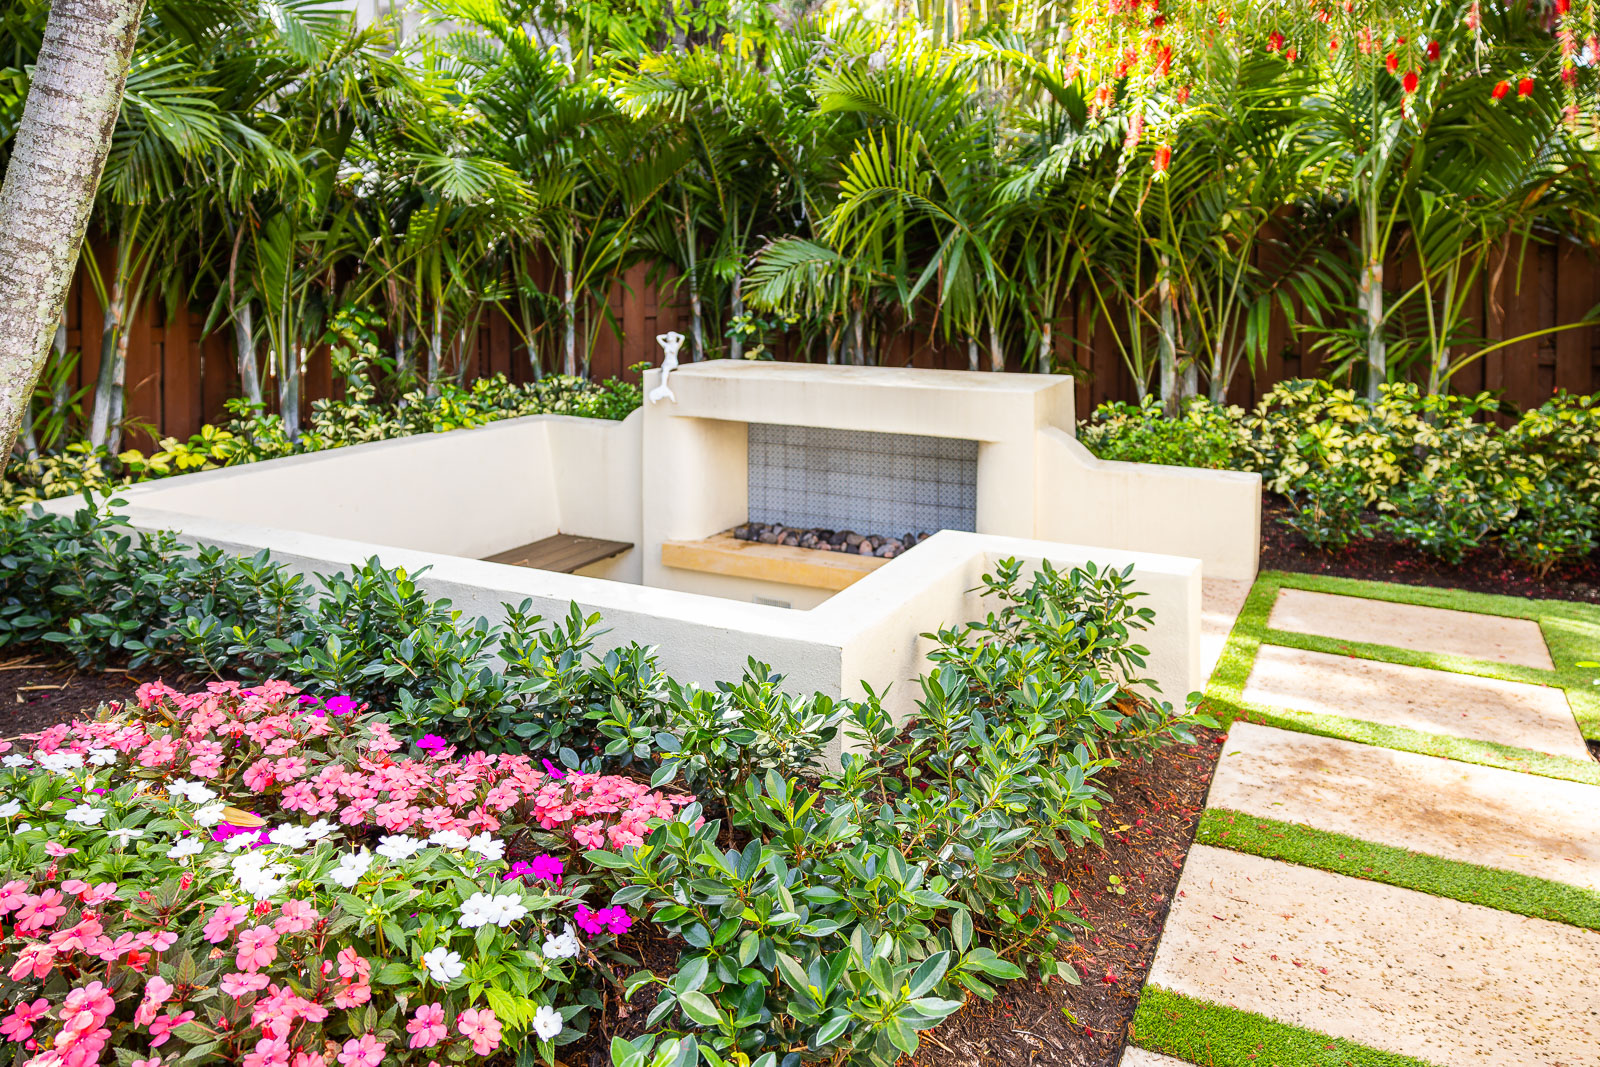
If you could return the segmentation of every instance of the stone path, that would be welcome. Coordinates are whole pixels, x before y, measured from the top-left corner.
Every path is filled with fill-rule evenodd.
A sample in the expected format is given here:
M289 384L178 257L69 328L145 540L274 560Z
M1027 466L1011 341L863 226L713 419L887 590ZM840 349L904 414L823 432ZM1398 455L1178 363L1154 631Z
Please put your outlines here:
M1597 931L1217 847L1196 844L1189 854L1148 985L1444 1067L1600 1066L1600 935ZM1230 729L1207 805L1600 893L1600 787L1240 722ZM1245 701L1494 742L1579 759L1590 758L1562 690L1262 645L1245 689ZM1272 629L1554 669L1536 622L1284 589L1269 616ZM1184 1062L1130 1048L1122 1067L1167 1067Z
M1273 646L1262 646L1243 696L1248 703L1342 716L1436 733L1493 742L1582 759L1589 756L1564 692L1557 688L1464 675L1418 667Z

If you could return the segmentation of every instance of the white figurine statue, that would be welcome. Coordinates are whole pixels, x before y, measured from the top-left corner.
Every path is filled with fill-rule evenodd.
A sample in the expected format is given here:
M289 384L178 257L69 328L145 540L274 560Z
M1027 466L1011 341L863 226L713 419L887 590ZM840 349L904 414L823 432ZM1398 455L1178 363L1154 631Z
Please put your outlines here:
M652 404L664 398L676 402L676 398L668 386L668 380L671 372L679 366L678 353L685 340L684 335L675 331L669 331L656 337L664 352L664 359L661 368L662 373L660 384L650 392L648 399Z

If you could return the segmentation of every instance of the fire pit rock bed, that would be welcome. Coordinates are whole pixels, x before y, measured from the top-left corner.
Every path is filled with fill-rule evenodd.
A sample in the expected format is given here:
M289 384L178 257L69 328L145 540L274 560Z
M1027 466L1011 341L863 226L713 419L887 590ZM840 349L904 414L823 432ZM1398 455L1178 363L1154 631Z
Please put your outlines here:
M909 532L898 537L879 535L863 535L850 530L837 531L820 528L797 529L771 523L746 523L734 528L733 536L739 540L892 559L933 535L927 532L917 533Z

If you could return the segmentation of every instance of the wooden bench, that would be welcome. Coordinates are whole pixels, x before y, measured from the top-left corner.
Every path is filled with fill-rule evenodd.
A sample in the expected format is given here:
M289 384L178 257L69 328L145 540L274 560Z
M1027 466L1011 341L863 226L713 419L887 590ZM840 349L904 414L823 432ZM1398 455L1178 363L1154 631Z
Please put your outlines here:
M600 539L568 534L557 534L550 537L487 557L485 561L509 565L567 573L573 573L584 567L621 554L633 548L632 543Z

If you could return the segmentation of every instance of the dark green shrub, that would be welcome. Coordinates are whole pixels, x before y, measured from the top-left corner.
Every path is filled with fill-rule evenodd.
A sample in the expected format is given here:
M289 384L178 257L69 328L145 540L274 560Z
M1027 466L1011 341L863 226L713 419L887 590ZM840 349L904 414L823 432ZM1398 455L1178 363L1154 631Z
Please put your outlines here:
M1379 516L1378 527L1399 540L1416 546L1426 553L1452 565L1459 564L1467 554L1481 548L1491 532L1507 521L1512 510L1499 498L1483 491L1479 484L1458 473L1426 481L1418 480L1390 495L1388 503L1392 509Z
M1559 563L1582 558L1595 550L1597 542L1595 528L1600 514L1580 491L1547 479L1533 486L1522 496L1514 519L1500 533L1501 545L1506 554L1542 579Z
M1024 584L1020 565L1007 560L983 583L999 607L988 619L941 631L913 722L896 726L875 694L847 705L850 746L837 771L815 784L780 763L725 794L725 818L694 827L698 808L655 830L642 848L589 855L620 878L613 902L639 905L690 945L672 976L642 972L630 981L630 993L656 991L646 1026L665 1025L667 1041L689 1035L727 1061L736 1051L758 1065L799 1062L798 1049L886 1067L917 1049L918 1035L952 1013L968 993L991 998L996 981L1019 978L1032 966L1043 980L1079 981L1075 970L1057 955L1077 927L1066 889L1050 884L1047 860L1099 841L1093 818L1103 796L1094 778L1121 755L1139 754L1170 740L1191 740L1190 723L1210 721L1154 702L1131 689L1146 653L1134 640L1151 619L1123 571L1042 567ZM671 738L663 758L680 762L706 743Z
M1359 472L1346 468L1307 472L1297 479L1289 496L1291 512L1280 520L1314 547L1326 551L1343 548L1354 541L1370 537L1371 530L1364 517L1366 503L1363 480Z

